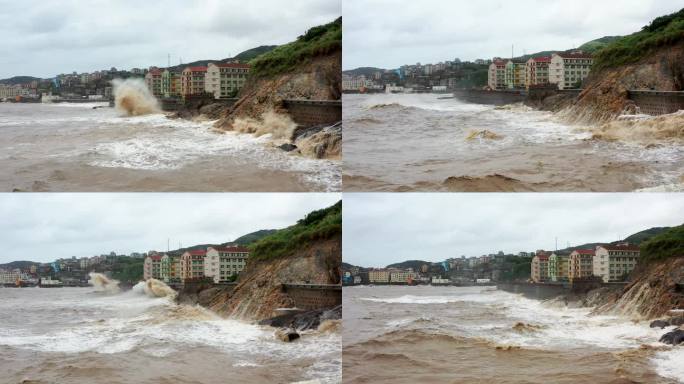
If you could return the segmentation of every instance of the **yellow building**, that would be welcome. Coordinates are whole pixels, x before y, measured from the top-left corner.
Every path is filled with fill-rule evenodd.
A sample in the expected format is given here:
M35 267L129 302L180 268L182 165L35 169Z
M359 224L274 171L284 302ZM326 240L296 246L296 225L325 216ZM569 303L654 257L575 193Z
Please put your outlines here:
M528 90L531 86L549 84L549 66L551 61L551 57L539 57L535 58L530 58L526 63L525 85Z
M152 68L145 76L145 82L148 88L152 94L156 97L162 97L162 71L156 68Z
M205 66L195 66L193 67L187 67L182 71L181 78L181 95L184 97L203 94L205 91L205 80L207 69Z
M586 279L593 276L593 259L596 251L590 249L582 250L574 250L570 255L569 264L568 278L570 282L580 279Z
M537 251L536 255L533 258L531 264L531 278L534 282L538 283L543 282L548 280L548 263L550 255L549 253L542 251Z
M181 256L180 265L180 277L182 281L196 280L204 277L204 263L206 255L206 250L193 250L191 251L187 251Z
M390 281L390 272L386 270L372 270L368 272L369 280L369 282L373 284L376 283L389 283Z

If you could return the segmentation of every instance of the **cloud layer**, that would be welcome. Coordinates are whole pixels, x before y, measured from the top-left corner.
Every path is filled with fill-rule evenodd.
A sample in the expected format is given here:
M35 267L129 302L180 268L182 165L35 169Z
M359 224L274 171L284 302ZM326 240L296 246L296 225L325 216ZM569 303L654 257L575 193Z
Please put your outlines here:
M584 0L564 1L528 0L507 1L503 0L455 1L433 0L412 1L374 0L343 0L344 32L344 48L343 69L350 69L363 66L374 66L384 68L396 68L404 64L438 62L458 58L469 60L498 56L506 57L511 55L511 45L515 45L515 55L546 50L566 50L607 35L626 35L637 31L656 17L678 11L684 6L684 0L629 0L607 1Z
M395 262L414 259L437 261L452 257L475 256L503 251L509 253L541 249L554 250L556 236L559 248L591 242L615 241L650 227L678 225L684 223L684 194L530 194L516 193L512 194L344 194L343 260L354 265L382 267Z
M18 260L51 261L61 257L100 255L112 251L125 254L153 250L166 251L168 238L172 249L176 249L181 242L183 246L207 243L218 243L231 241L242 235L261 229L279 229L293 224L310 211L327 207L340 199L342 195L333 193L323 194L238 194L168 194L140 193L110 194L106 193L84 194L0 194L0 263Z
M122 0L26 0L22 1L0 0L0 78L22 75L50 77L60 73L89 72L114 67L128 69L133 67L166 66L167 54L171 54L172 65L177 65L180 57L186 62L202 59L223 59L260 45L277 45L291 41L313 26L332 21L341 15L340 0L299 0L285 5L277 0L240 1L236 0L156 0L144 1Z

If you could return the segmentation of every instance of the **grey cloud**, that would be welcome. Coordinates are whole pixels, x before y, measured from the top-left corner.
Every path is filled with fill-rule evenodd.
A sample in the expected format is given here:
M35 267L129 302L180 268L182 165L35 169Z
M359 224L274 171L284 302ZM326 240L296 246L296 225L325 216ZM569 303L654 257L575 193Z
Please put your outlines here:
M556 236L559 248L591 242L614 241L650 227L680 225L684 219L684 195L676 194L345 194L344 210L343 259L352 264L367 266L384 266L391 263L411 259L438 261L449 257L474 256L502 251L508 252L531 251L538 249L554 249Z
M438 62L458 57L468 60L498 56L509 56L512 43L516 48L516 54L555 49L570 49L591 40L608 35L622 35L635 32L658 16L677 11L684 6L684 0L631 0L611 1L579 0L570 2L530 0L508 1L504 2L496 0L462 1L424 0L420 2L373 0L344 0L343 12L345 21L344 38L344 68L348 69L361 66L377 66L387 68L418 62Z
M293 224L307 213L333 204L341 198L339 194L111 194L0 194L0 240L0 263L16 260L50 261L60 257L81 256L90 256L114 250L121 253L144 252L151 249L166 250L167 239L171 239L171 247L175 249L180 241L185 246L202 243L216 243L230 241L240 236L259 229L283 228Z
M203 0L199 1L171 0L133 1L124 0L88 1L65 0L61 1L37 0L14 1L0 0L0 37L0 61L4 64L0 68L0 78L21 75L48 77L71 71L90 72L111 67L129 69L133 67L164 66L167 61L167 54L172 54L172 64L176 65L181 57L186 62L202 59L220 59L260 45L275 45L290 42L310 27L331 21L341 15L340 0L300 0L286 6L279 0L240 1L236 0Z

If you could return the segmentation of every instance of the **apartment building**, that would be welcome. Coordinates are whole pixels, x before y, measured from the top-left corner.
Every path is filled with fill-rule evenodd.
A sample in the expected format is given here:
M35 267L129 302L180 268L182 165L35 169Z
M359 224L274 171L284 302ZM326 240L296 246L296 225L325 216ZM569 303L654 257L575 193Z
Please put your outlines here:
M372 270L368 272L368 277L369 281L371 284L378 283L389 283L390 281L390 272L386 270Z
M598 246L596 249L593 264L593 274L602 278L603 282L613 282L624 281L625 278L635 267L640 255L640 250L638 246L625 243L613 245Z
M568 53L558 53L552 55L549 70L549 82L558 86L558 89L571 89L581 87L581 82L589 75L593 62L593 57L589 54L578 52Z
M528 90L531 85L543 85L549 83L549 68L551 61L551 57L538 57L534 58L530 58L526 63L525 85Z
M550 253L542 251L537 251L531 262L531 277L533 281L537 283L547 281L548 279L548 265Z
M200 279L204 277L204 264L207 251L203 250L197 250L187 251L182 254L180 262L180 277L182 281Z
M526 62L517 59L515 60L508 60L505 67L505 87L509 89L518 89L525 88L525 82Z
M153 95L157 97L162 97L162 71L156 68L152 68L145 76L145 82L148 88Z
M163 97L167 98L172 97L176 97L181 95L181 73L172 71L166 69L162 72L161 79L161 93Z
M249 75L250 67L248 64L236 63L211 63L207 66L205 82L205 92L213 94L216 99L233 97L244 85Z
M176 256L165 254L161 259L161 272L160 270L161 280L167 283L171 282L180 281L181 256Z
M0 99L12 99L18 96L27 96L31 94L30 89L22 87L18 85L10 85L0 84Z
M161 279L161 260L163 256L158 254L153 254L145 258L143 266L143 273L144 271L143 278L146 280L152 278L157 279Z
M595 250L589 249L581 249L579 250L574 250L569 257L569 264L568 279L571 283L576 280L586 279L593 276L593 261L595 253Z
M390 274L390 282L395 283L406 283L411 279L415 279L417 276L417 274L413 272L405 271L391 271Z
M499 59L494 59L492 63L490 64L488 74L488 84L490 89L495 90L502 90L506 88L506 61Z
M181 78L181 95L184 97L201 94L205 92L205 79L207 71L207 67L203 66L195 66L191 67L187 67L182 71Z
M207 248L204 266L204 275L208 277L212 277L215 283L229 281L230 277L237 275L245 268L249 254L248 248L236 246L230 247L211 247Z
M568 281L569 259L568 255L561 255L556 253L552 253L548 259L548 278L550 281L557 282Z

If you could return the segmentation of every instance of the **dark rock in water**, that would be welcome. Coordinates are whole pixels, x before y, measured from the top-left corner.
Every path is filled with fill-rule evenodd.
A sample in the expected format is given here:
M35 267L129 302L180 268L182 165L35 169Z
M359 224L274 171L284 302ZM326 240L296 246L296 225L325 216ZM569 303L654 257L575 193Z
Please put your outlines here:
M291 141L296 141L313 135L327 128L330 129L341 132L342 128L342 122L338 122L334 124L321 124L313 126L307 127L297 127L293 132L291 137Z
M282 341L285 342L291 342L299 338L300 338L300 336L295 330L291 329L280 329L276 331L275 335L277 339Z
M664 328L670 325L670 323L666 321L662 320L656 320L650 323L650 328Z
M680 317L675 317L670 320L670 325L676 326L680 326L684 324L684 318Z
M659 340L661 342L666 344L677 345L683 342L684 342L684 330L678 329L675 330L667 333L662 336Z
M293 313L286 314L263 320L258 323L261 325L265 325L280 328L292 328L300 331L312 329L317 329L322 321L329 320L342 319L342 310L341 305L330 309L324 309Z
M293 144L289 143L286 143L279 146L277 147L284 151L289 152L294 150L297 149L297 146Z

